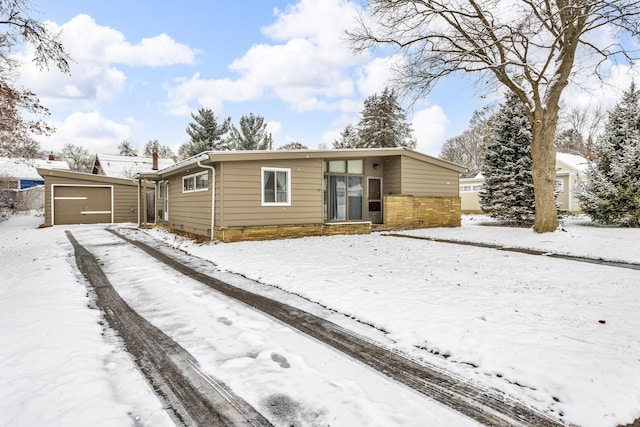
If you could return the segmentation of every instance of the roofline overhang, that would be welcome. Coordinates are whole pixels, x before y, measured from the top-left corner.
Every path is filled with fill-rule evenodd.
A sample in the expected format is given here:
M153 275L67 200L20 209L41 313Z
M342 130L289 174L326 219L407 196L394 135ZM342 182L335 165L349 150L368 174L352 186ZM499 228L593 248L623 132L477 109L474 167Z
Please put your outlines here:
M191 157L154 173L137 174L135 178L153 179L158 180L168 175L196 166L201 163L272 160L311 159L334 159L351 158L386 157L403 155L463 173L467 168L445 160L402 147L394 147L392 148L348 149L314 150L258 150L236 151L207 151Z

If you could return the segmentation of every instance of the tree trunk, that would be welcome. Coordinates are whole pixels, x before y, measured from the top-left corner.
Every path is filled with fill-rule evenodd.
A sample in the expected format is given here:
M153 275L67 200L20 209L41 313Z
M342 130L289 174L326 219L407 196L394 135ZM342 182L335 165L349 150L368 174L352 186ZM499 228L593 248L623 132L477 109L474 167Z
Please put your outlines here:
M555 231L559 225L555 196L555 183L556 153L554 145L554 138L557 122L557 114L549 111L545 113L540 109L535 111L532 127L532 134L531 151L533 163L532 168L532 175L534 187L535 207L535 219L533 228L537 233L551 232Z

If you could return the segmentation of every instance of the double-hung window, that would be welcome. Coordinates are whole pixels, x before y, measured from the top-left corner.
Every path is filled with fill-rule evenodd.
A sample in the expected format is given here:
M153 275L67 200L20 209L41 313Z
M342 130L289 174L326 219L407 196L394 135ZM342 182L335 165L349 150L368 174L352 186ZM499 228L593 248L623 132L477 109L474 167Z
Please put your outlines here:
M287 168L277 168L263 167L261 170L262 206L291 206L291 170Z
M182 178L183 186L183 193L189 192L200 191L207 191L209 186L209 177L207 171L199 173L185 176Z

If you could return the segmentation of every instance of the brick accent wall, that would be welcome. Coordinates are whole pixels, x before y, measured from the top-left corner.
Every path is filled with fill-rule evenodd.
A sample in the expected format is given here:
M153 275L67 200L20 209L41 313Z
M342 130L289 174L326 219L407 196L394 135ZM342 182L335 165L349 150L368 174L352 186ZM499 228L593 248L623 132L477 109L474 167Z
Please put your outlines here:
M461 224L461 201L460 197L416 197L409 195L384 195L384 225L389 229L406 229L440 227L459 227Z

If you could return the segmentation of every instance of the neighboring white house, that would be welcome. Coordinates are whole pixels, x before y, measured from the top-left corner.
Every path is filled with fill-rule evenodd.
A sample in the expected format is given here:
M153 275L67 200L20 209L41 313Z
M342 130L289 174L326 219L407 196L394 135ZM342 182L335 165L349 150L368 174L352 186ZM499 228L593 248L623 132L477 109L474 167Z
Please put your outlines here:
M45 159L35 159L13 158L0 157L0 204L3 207L11 207L19 210L40 209L44 202L44 195L43 191L44 181L42 177L38 174L37 168L41 168L65 170L70 170L69 166L66 161L57 161L52 157Z
M126 178L130 178L139 173L149 173L155 170L166 168L175 164L174 159L156 158L156 163L154 166L154 157L125 156L106 154L96 154L92 174L104 175L109 177Z
M556 185L559 191L557 198L558 205L561 209L571 213L580 213L582 210L575 196L575 185L578 179L583 179L588 166L588 160L581 156L564 153L557 153L556 158ZM478 213L482 212L480 205L478 192L481 190L486 179L480 174L472 178L464 178L460 179L461 212L466 213Z

